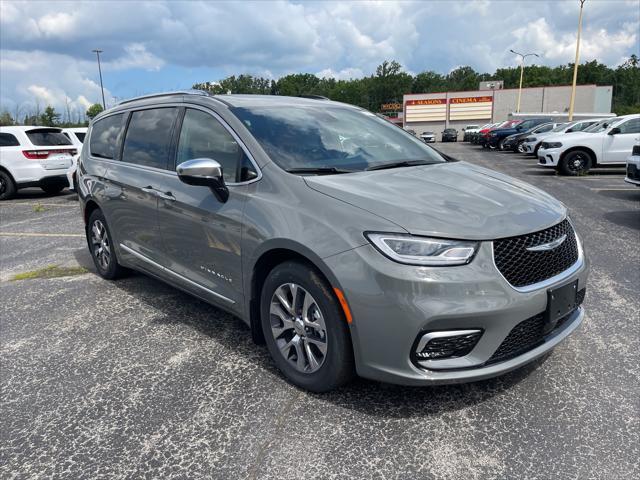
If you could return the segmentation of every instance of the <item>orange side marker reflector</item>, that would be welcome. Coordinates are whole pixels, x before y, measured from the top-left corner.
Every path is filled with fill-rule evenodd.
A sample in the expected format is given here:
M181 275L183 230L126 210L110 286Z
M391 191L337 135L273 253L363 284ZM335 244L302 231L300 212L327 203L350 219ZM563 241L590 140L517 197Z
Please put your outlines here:
M352 324L352 315L347 302L344 296L344 295L340 289L334 287L334 291L342 307L344 313L348 324Z

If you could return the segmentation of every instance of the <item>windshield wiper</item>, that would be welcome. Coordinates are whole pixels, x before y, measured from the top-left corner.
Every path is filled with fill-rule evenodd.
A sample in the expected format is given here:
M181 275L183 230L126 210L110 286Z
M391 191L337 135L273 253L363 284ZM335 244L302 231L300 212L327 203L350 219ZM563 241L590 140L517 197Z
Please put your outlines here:
M358 170L343 169L334 167L308 167L306 168L296 168L286 169L287 173L298 174L316 174L320 175L333 174L337 174L352 173Z
M423 160L415 160L413 161L401 161L382 164L373 166L366 168L367 171L387 169L404 167L408 167L422 165L428 165L433 164L438 162L431 162Z

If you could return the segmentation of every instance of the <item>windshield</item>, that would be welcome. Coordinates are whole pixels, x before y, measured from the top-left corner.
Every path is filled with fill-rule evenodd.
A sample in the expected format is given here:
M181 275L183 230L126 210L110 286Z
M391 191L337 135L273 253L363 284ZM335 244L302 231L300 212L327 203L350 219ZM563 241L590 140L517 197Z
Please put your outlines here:
M617 120L618 119L612 118L607 118L609 119L604 119L598 122L583 130L583 132L592 133L596 133L601 132L607 129L613 122Z
M421 141L386 121L367 111L352 108L313 105L308 106L236 107L232 111L253 135L268 155L277 165L286 170L307 169L337 169L358 171L396 162L442 163L447 162L440 154Z

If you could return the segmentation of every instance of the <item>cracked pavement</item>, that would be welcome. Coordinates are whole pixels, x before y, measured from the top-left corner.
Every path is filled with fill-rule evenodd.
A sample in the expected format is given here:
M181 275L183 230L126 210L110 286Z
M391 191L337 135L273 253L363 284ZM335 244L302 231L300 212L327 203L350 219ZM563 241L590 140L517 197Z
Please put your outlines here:
M535 166L535 160L518 155L487 151L465 144L435 144L452 156L504 172L539 186L564 202L584 240L592 265L584 325L546 358L500 378L464 385L417 388L396 387L360 379L338 391L320 396L288 385L274 367L264 347L252 344L248 328L239 320L154 279L138 274L113 283L98 278L89 257L75 195L47 197L36 189L24 190L16 199L0 203L0 383L1 389L0 478L244 478L535 479L539 478L628 479L640 472L640 350L638 286L640 282L640 189L624 183L621 169L597 171L591 176L567 179ZM58 278L10 281L11 275L52 265L87 267L90 273Z

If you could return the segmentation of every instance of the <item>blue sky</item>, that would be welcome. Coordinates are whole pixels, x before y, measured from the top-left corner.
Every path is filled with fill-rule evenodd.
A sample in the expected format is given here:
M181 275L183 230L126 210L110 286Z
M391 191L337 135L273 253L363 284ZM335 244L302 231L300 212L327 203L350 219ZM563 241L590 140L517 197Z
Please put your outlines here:
M72 111L81 111L101 98L93 48L103 48L103 74L108 103L146 93L187 88L196 82L217 80L231 74L246 73L275 78L290 73L304 72L339 78L351 78L371 74L384 59L395 59L413 74L427 69L446 73L459 65L469 65L477 70L491 72L500 67L518 64L510 49L539 52L538 64L556 65L573 61L579 0L554 0L402 1L305 2L297 1L219 2L176 1L22 2L2 0L0 7L0 107L23 113L48 103L63 111L66 102ZM640 0L586 0L581 60L595 60L614 66L640 50Z

